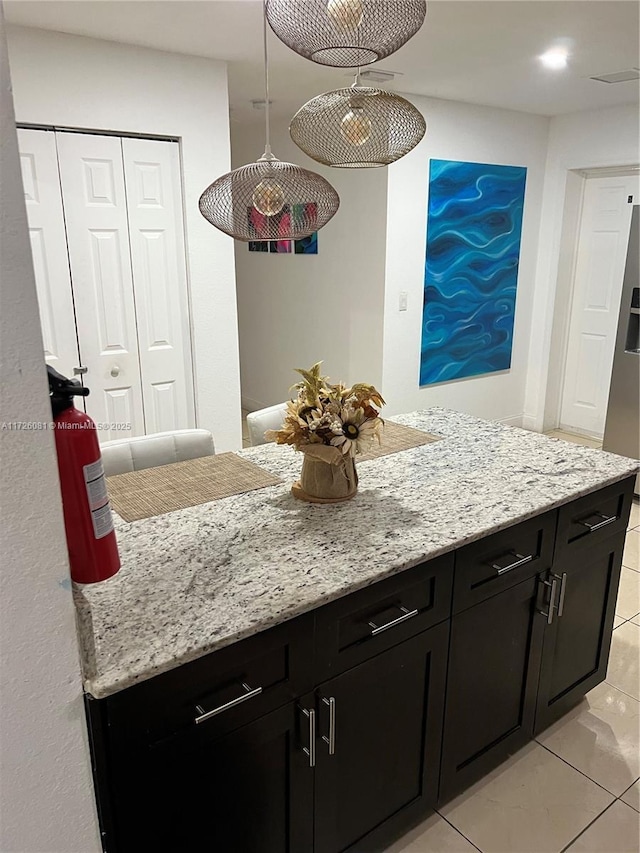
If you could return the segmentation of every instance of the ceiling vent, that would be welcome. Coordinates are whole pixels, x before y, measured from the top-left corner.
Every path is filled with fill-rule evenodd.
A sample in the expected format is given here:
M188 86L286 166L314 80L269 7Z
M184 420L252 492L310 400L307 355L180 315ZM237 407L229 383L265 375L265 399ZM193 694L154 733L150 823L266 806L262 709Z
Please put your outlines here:
M402 76L398 72L394 72L371 69L360 72L360 78L367 83L388 84L392 82L396 76Z
M589 79L610 84L626 82L640 79L640 69L636 68L632 68L632 69L591 77Z

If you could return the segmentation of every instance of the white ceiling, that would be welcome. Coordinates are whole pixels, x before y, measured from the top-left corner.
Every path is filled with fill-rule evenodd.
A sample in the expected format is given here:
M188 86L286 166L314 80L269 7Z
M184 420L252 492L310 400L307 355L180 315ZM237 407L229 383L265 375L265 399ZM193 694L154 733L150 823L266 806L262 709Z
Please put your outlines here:
M639 1L631 0L430 0L426 21L421 31L398 52L380 63L380 68L403 73L392 85L398 91L550 115L638 102L638 81L610 85L587 79L591 76L640 66L639 49ZM5 0L5 14L8 22L228 61L232 118L239 121L257 117L250 101L263 98L261 0L90 0ZM270 32L271 92L276 115L289 116L306 100L321 91L351 84L347 69L328 69L302 59L284 46ZM569 65L563 72L544 69L537 56L558 44L569 49Z

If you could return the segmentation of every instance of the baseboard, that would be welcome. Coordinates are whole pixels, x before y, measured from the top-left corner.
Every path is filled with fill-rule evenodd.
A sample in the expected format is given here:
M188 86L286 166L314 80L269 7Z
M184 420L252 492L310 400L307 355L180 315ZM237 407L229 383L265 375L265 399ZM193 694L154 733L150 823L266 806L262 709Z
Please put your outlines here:
M517 415L496 419L497 422L505 425L517 427L523 427L523 414Z
M541 426L539 423L539 419L534 415L523 413L522 418L522 422L521 426L525 429L536 432L541 432Z
M253 412L268 407L269 404L264 402L258 401L243 395L241 397L241 409L244 411Z

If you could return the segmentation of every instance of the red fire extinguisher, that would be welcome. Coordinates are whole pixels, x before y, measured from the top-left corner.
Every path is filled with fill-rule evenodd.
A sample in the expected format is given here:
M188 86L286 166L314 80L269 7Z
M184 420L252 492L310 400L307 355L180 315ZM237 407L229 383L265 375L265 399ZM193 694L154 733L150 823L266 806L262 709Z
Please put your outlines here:
M66 534L72 579L79 583L93 583L112 577L121 568L95 424L89 416L74 407L73 396L88 396L89 389L80 385L77 381L68 379L47 365L51 401Z

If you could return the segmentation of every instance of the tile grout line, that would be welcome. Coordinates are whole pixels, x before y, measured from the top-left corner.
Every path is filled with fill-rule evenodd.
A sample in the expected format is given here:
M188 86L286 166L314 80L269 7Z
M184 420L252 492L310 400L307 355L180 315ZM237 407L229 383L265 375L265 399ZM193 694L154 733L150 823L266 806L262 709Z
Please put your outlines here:
M615 684L610 682L605 678L604 684L605 683L614 688L628 697L638 702L640 701L638 698L623 690ZM622 626L617 626L620 627ZM639 626L634 626L637 627Z
M452 829L459 834L480 853L484 852L478 847L462 832L450 821L446 817L436 810L436 812Z
M612 797L617 798L612 792L607 789L601 784L573 765L568 761L554 752L550 748L536 740L535 742L554 756L570 767L597 786Z
M577 835L559 852L561 853L565 853L583 834L613 806L617 799L616 799L611 803L599 814Z

